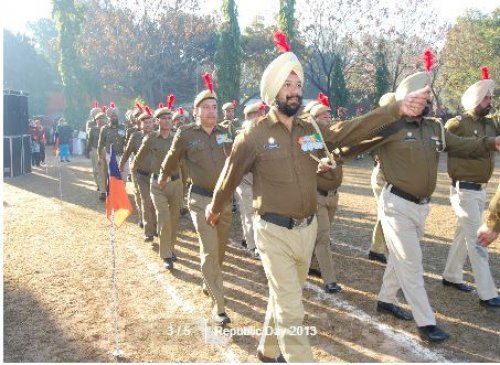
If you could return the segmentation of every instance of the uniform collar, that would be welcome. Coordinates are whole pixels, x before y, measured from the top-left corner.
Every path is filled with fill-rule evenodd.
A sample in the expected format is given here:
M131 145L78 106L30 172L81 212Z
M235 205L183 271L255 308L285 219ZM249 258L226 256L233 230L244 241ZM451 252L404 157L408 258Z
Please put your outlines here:
M213 132L226 132L226 129L222 127L218 124L217 123L213 129ZM197 123L195 123L193 127L193 129L202 130L202 128L201 124Z
M271 108L267 115L268 125L269 127L274 126L280 123L277 112L274 108ZM293 126L299 125L303 127L306 122L301 119L296 115L293 120Z
M476 115L474 111L467 111L465 114L473 119L473 121L477 121L478 120L483 119L483 118L477 115Z

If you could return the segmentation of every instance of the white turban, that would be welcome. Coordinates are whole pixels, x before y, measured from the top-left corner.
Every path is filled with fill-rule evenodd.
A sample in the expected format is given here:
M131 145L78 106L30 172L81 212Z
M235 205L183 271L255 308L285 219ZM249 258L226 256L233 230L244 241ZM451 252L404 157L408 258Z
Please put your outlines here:
M261 99L268 105L273 105L276 97L279 91L292 71L296 73L300 80L304 83L304 73L301 65L296 55L290 51L282 54L270 63L265 70L262 77L260 87Z
M427 72L418 72L409 76L402 80L395 92L395 97L396 101L402 100L410 93L425 87L428 81L428 76Z
M466 111L474 110L481 102L488 93L488 92L493 96L495 86L494 81L490 79L486 79L479 81L472 85L466 90L461 99L462 105Z
M379 100L379 106L382 107L387 105L395 101L396 99L396 95L392 91L381 96Z

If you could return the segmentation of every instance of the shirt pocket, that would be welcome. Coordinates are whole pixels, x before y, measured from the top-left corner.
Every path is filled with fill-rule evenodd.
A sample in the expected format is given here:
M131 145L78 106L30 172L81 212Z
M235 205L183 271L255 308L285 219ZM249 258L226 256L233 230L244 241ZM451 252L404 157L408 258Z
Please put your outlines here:
M187 154L187 159L193 162L198 163L203 160L207 158L210 152L209 153L208 147L204 142L200 142L200 143L190 147Z
M268 150L262 152L260 156L257 172L264 181L275 183L291 183L293 178L290 163L290 157L285 150L278 149Z

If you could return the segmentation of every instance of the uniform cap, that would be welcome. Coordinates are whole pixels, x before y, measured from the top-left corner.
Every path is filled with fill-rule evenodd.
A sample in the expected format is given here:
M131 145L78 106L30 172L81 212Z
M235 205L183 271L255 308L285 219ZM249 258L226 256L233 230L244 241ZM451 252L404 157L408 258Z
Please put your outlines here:
M379 106L382 107L387 105L391 103L396 101L395 93L391 92L390 92L381 96L379 100Z
M207 88L201 92L197 95L194 101L194 107L198 107L201 102L207 99L213 99L217 100L217 98L213 88L213 82L211 74L207 72L202 76L204 81Z

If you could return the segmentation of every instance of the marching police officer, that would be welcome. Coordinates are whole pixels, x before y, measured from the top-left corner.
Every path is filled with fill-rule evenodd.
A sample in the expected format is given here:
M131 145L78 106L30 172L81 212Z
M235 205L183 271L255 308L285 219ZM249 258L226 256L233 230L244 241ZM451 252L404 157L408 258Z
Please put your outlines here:
M225 128L217 124L217 97L213 90L213 85L209 74L203 75L208 88L197 95L193 103L196 114L196 123L181 127L177 132L170 150L162 164L159 179L160 188L164 189L176 172L182 158L185 162L189 179L192 183L189 195L189 208L193 222L199 237L200 247L201 268L204 284L213 302L213 321L218 325L224 325L230 322L230 317L226 314L223 290L222 265L229 234L232 219L231 204L225 204L221 209L221 224L216 228L209 225L205 220L205 209L211 200L217 179L221 172L226 158L229 154L232 143L231 133Z
M134 164L132 171L132 181L134 185L136 200L136 204L139 205L138 210L141 215L140 217L144 230L144 242L152 242L157 232L156 215L154 206L150 194L151 158L144 158ZM132 134L129 139L125 150L120 160L119 165L120 171L123 171L126 164L132 153L136 156L144 140L152 130L152 114L149 107L145 107L143 113L137 118L140 125L140 129Z
M145 160L150 161L152 175L150 181L150 188L152 200L156 211L157 223L157 228L159 236L159 254L164 263L165 268L172 270L174 267L174 262L175 258L174 249L177 237L177 230L180 214L180 210L182 198L182 181L178 171L174 171L170 176L170 181L165 188L160 189L158 182L161 164L166 156L173 142L172 123L172 110L168 107L162 107L155 111L153 116L159 127L157 131L151 132L144 140L132 164L134 171Z
M473 291L472 287L463 283L463 266L468 255L477 288L477 292L481 304L490 307L500 307L500 299L489 266L489 258L487 249L476 244L476 233L481 224L481 217L486 201L486 192L485 188L494 171L495 159L495 154L492 150L487 156L480 158L455 157L449 154L447 163L448 171L451 180L450 195L451 204L457 217L457 223L453 242L449 251L442 279L443 285L452 287L465 292ZM448 120L445 127L452 133L461 137L495 137L500 135L500 125L491 118L487 116L491 109L491 102L494 91L494 81L488 78L487 69L483 68L485 78L469 87L462 97L462 104L466 112L461 116Z
M237 136L235 144L220 176L212 201L206 212L207 221L214 225L218 223L228 201L246 173L252 170L254 204L257 214L254 221L256 243L268 281L270 294L263 332L256 356L262 361L312 362L313 358L306 329L302 327L304 312L302 301L302 292L316 239L317 223L315 215L317 208L316 160L318 151L323 150L323 142L330 142L334 148L355 143L398 120L402 114L417 115L422 111L429 93L428 88L410 95L401 103L394 103L357 118L348 123L337 123L330 127L320 129L325 141L315 137L318 133L312 124L301 120L297 117L302 101L302 86L304 79L302 66L294 53L286 52L274 60L265 70L261 82L261 97L267 105L271 106L269 113ZM281 49L290 49L281 35L274 38L287 45ZM298 328L305 329L298 332L292 332ZM278 331L268 331L269 326Z
M424 233L425 221L429 211L429 202L436 185L439 152L446 150L449 155L464 157L480 157L487 156L500 145L500 138L478 138L466 139L460 138L446 131L439 122L434 119L424 117L430 109L429 104L421 115L415 118L404 118L380 133L381 141L373 146L377 151L387 183L379 198L379 213L389 254L388 260L377 302L377 311L390 313L397 318L408 320L415 318L420 336L424 341L437 342L445 340L450 336L438 327L424 287L422 259L422 254L419 242ZM419 72L405 78L398 87L395 94L396 101L402 100L410 93L425 86L429 76L424 72ZM413 312L408 312L397 305L396 293L401 288Z
M98 155L98 142L99 138L100 130L106 123L107 118L105 112L105 107L103 107L103 110L95 115L96 125L91 127L88 132L87 147L87 154L91 159L94 179L97 187L99 200L104 201L106 200L106 177L105 170L104 172L102 166L98 165L99 156Z

